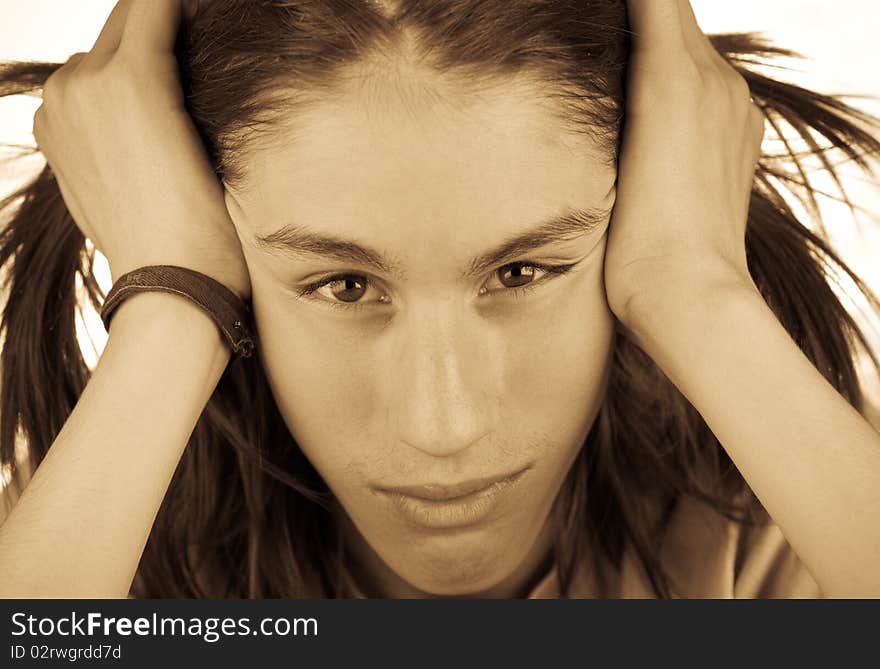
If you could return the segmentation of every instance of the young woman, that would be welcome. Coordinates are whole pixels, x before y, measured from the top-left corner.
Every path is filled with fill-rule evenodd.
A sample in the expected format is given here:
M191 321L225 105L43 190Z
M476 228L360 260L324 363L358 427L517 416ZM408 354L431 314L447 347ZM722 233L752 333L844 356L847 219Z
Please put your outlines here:
M7 271L0 442L4 462L13 467L15 440L27 442L33 475L0 529L0 593L11 596L262 597L725 597L880 596L880 437L866 419L853 357L867 344L832 288L832 277L850 271L820 237L798 222L780 191L787 184L808 202L812 193L795 143L783 156L760 156L765 124L788 139L792 128L833 173L826 145L863 165L880 144L863 126L872 120L840 101L768 79L747 64L782 51L739 34L706 38L685 0L402 0L397 3L360 0L214 0L199 7L176 0L120 0L92 50L64 64L12 64L3 69L4 94L43 89L33 131L49 166L9 201L0 257ZM84 236L107 256L114 281L139 266L176 264L208 275L252 302L258 356L233 359L210 317L180 296L150 292L130 297L116 311L103 355L90 376L74 338L77 278L95 306L101 301Z

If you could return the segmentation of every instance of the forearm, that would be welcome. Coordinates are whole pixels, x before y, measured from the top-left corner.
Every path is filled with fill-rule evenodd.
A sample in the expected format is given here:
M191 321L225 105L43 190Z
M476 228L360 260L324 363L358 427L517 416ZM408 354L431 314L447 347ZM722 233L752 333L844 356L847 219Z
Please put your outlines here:
M635 305L628 323L638 342L698 410L827 596L880 596L880 436L821 375L804 356L752 286L733 280L704 286L696 298L693 286L679 292L668 290L659 303Z
M114 315L108 344L81 398L0 531L0 596L86 597L126 596L157 512L174 471L197 420L224 369L230 355L212 321L182 297L149 292L126 300Z

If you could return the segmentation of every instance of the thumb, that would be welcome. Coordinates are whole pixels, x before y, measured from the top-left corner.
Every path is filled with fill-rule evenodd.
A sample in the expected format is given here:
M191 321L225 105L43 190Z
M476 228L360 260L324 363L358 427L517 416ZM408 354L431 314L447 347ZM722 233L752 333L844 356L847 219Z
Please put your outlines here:
M680 12L680 6L678 0L628 0L628 15L631 28L635 34L634 45L634 50L641 52L650 52L655 55L678 53L685 48L685 43Z
M172 53L182 18L187 7L193 12L192 5L198 6L198 0L132 0L118 50L141 54L150 53Z

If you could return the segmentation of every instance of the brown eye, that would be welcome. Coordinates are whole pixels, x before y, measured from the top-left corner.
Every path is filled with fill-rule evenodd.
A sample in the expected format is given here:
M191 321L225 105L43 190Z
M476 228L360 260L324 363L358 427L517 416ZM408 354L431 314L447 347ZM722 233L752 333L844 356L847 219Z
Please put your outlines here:
M515 263L501 267L497 271L497 276L502 285L509 288L513 288L525 285L533 281L535 277L536 269L534 266L521 263Z
M379 285L372 279L364 275L342 273L327 277L309 285L296 289L296 293L301 297L309 299L315 299L331 306L357 309L379 305L387 305L391 303L390 296L382 292Z
M326 284L334 298L342 302L356 302L362 298L366 291L368 286L367 281L361 277L353 276L346 276L335 280Z

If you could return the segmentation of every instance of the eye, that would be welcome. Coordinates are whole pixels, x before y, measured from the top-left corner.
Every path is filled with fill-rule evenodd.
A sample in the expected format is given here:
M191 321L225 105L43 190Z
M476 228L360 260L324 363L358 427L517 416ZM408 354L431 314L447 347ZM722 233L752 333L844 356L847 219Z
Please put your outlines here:
M359 301L367 291L367 282L364 277L350 276L346 276L331 281L318 289L316 292L320 293L325 290L329 291L329 296L325 292L325 296L334 298L343 302L355 302Z
M295 290L300 297L313 299L333 307L348 309L360 309L392 302L390 296L379 288L376 281L362 274L350 273L342 273L323 278ZM499 296L517 296L527 291L538 287L554 276L566 273L578 264L550 265L520 261L499 267L479 290L480 296L496 292Z
M498 268L480 290L481 295L494 292L511 292L515 293L527 290L542 283L551 276L567 272L577 264L559 265L551 266L521 261L508 264ZM498 287L491 286L496 280L499 285Z
M315 282L298 290L299 295L303 297L316 297L335 306L360 306L360 302L367 303L373 302L386 303L391 299L375 287L373 281L363 275L349 273L330 276ZM378 293L374 299L363 300L364 296L372 292Z
M503 286L510 288L522 286L532 282L539 270L535 266L522 264L517 263L505 266L496 271L496 275Z

